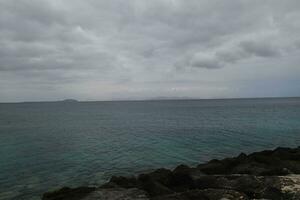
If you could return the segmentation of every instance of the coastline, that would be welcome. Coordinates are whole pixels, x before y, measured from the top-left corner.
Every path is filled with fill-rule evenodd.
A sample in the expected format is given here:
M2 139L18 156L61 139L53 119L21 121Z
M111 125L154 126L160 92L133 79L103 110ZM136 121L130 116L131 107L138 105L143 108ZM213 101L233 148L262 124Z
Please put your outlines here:
M242 200L259 199L270 199L274 200L287 199L293 200L300 199L300 147L296 148L282 148L280 147L273 150L268 150L252 153L247 155L242 153L236 157L219 160L214 159L206 163L200 164L195 167L191 167L184 165L179 165L173 170L161 168L149 173L139 175L130 177L114 176L106 183L98 187L92 187L84 186L76 188L69 188L65 187L56 191L48 192L43 195L42 200L117 200L125 199L130 200L144 200L148 199L159 200L180 200L200 199L209 200L233 200L238 199Z

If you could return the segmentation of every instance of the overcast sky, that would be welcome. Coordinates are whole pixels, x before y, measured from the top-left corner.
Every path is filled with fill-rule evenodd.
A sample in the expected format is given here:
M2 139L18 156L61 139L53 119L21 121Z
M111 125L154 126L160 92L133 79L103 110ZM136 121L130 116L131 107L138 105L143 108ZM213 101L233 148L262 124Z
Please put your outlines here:
M300 0L150 0L0 0L0 101L33 101L72 98L83 100L142 99L161 97L221 98L240 97L287 96L300 96Z

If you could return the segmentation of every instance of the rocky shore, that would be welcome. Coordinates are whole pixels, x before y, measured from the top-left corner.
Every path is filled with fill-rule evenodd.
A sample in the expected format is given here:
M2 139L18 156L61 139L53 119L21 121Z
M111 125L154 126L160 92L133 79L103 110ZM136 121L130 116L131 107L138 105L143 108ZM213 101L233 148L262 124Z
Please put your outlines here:
M291 200L300 200L300 147L297 148L280 148L258 152L247 155L243 153L236 157L219 160L215 159L203 164L200 164L196 167L190 167L185 165L181 165L172 170L162 168L149 173L131 177L113 176L110 181L101 186L97 187L62 188L62 189L44 194L41 200L195 200L240 200L261 199L280 200L284 199Z

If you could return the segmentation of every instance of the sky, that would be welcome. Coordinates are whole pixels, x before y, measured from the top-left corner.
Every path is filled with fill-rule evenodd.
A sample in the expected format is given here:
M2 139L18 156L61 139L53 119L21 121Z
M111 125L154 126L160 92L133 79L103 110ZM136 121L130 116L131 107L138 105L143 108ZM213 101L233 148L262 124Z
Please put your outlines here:
M0 0L0 102L39 101L49 101L69 98L81 100L124 100L166 98L231 98L300 96L300 0L145 0Z

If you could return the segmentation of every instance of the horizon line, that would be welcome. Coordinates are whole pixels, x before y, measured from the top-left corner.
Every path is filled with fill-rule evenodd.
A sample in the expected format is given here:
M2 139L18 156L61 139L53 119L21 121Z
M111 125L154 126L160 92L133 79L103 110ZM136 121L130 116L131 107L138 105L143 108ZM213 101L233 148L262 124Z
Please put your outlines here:
M40 101L26 101L6 102L0 102L0 104L9 104L28 103L56 103L60 102L71 103L90 102L122 102L149 101L185 101L190 100L194 101L201 100L226 100L251 99L275 99L294 98L300 98L300 96L289 96L284 97L282 96L277 97L267 96L265 97L237 97L217 98L203 98L183 97L162 97L142 99L121 99L101 100L84 100L70 99L54 100L46 101L48 100Z

